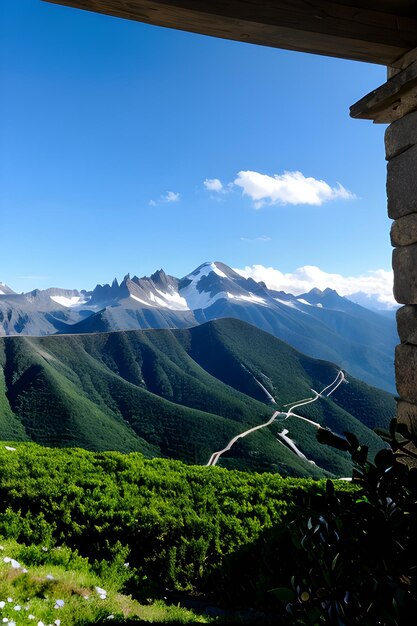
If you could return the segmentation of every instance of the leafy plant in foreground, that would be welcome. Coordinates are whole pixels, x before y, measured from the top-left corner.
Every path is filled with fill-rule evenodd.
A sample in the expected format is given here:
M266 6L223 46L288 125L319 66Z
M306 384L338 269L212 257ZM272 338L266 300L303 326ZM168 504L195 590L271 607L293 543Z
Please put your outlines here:
M310 494L305 499L306 513L292 523L292 537L296 550L294 570L290 586L275 589L274 593L285 605L291 624L324 624L374 626L408 625L417 613L417 551L416 538L417 516L417 468L413 467L417 438L405 425L392 420L389 435L384 437L391 448L379 451L373 464L368 459L368 450L358 442L355 436L347 433L344 439L325 429L318 430L319 441L349 452L354 463L353 482L360 488L352 499L343 498L334 490L333 482L327 481L325 494Z

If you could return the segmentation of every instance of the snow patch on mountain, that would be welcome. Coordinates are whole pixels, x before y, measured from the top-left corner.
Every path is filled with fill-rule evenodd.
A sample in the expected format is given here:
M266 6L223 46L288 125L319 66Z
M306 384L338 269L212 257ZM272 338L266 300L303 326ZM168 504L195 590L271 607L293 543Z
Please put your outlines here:
M156 296L154 293L150 292L149 297L151 301L160 306L172 310L189 310L186 300L177 292L172 291L171 293L167 292L163 292L158 289L154 289L160 296Z
M179 293L173 289L169 292L164 292L156 288L157 293L160 295L163 300L162 306L166 306L172 310L189 310L187 302Z
M293 301L289 300L283 300L279 298L275 298L273 299L279 303L292 308L296 308L296 306Z
M150 292L149 294L149 298L151 302L157 304L155 305L161 306L166 308L170 308L167 306L167 302L154 294L155 293Z
M226 296L231 299L239 300L247 302L251 302L259 304L266 304L266 300L265 299L255 295L249 291L249 295L237 295L227 292Z
M146 306L154 306L152 303L148 302L147 302L132 294L130 294L130 297L136 301Z
M196 282L192 282L181 290L181 295L186 301L189 309L192 310L204 309L210 307L218 300L227 298L228 294L225 292L219 292L212 296L209 292L203 291L198 291Z
M58 304L65 307L73 307L79 305L85 304L86 302L87 301L80 296L64 297L66 296L50 296L51 300L52 300Z

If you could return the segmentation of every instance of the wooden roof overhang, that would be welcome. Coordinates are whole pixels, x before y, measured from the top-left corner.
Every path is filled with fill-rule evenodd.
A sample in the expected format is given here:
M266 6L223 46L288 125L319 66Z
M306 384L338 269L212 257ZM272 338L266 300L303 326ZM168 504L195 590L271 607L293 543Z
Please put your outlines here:
M391 80L351 107L351 115L381 122L391 122L417 107L417 0L42 0L49 2L160 26L228 39L268 46L384 65L398 70L391 71Z
M45 0L53 3L138 21L212 36L269 46L369 62L391 66L410 49L417 47L417 2L413 0L180 0Z

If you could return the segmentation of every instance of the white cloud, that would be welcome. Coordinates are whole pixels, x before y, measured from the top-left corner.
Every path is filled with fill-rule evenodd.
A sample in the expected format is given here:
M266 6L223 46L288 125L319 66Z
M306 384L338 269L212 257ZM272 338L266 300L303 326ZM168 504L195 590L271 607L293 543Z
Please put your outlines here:
M46 275L25 275L21 276L17 276L18 279L24 280L33 281L50 280L50 277Z
M166 194L166 195L161 196L161 199L166 202L178 202L180 198L180 193L177 193L172 191L168 191Z
M277 269L260 265L253 265L240 269L235 268L236 272L247 278L251 277L257 281L263 281L271 289L280 290L297 295L315 288L322 290L329 288L336 290L341 296L349 296L353 294L361 293L373 300L377 300L381 307L392 308L396 305L393 295L393 272L381 269L371 270L366 273L355 276L344 276L340 274L327 273L316 266L307 265L299 268L291 273L283 273Z
M159 201L156 201L152 199L148 202L149 206L154 207L161 203L167 203L178 202L180 199L180 193L174 192L169 190L166 194L162 194L159 199Z
M272 240L273 239L269 236L268 236L262 235L264 236L260 236L252 238L244 237L240 237L241 241L248 242L267 242Z
M222 182L217 178L213 178L215 179L205 179L203 185L204 183L204 187L209 191L212 191L220 193L224 190Z
M346 200L355 198L354 194L347 190L338 182L337 187L332 187L324 181L304 176L300 171L286 172L272 176L253 171L240 171L233 184L243 189L243 195L249 196L254 203L255 208L259 209L266 204L272 205L279 204L293 204L322 205L323 203L337 198Z

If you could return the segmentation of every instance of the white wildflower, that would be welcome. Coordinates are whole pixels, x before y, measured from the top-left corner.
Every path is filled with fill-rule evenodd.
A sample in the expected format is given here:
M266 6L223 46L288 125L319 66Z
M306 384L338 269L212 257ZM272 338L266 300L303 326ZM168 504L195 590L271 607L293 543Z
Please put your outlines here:
M54 606L55 609L58 609L64 606L65 602L61 599L57 599Z
M6 604L5 601L0 601L0 608L4 608L5 604Z
M10 596L9 598L8 596L7 601L9 603L13 602L13 600Z
M45 626L45 625L42 621L38 621L37 626Z
M103 600L107 598L107 592L103 589L97 586L96 585L95 589L101 599L103 599Z
M28 617L29 620L33 620L36 619L34 615L33 614L29 614Z
M14 610L16 611L20 611L21 609L21 605L18 604L14 606Z
M55 626L60 626L61 622L61 620L60 619L56 619L54 622Z
M46 577L46 579L50 580L54 580L54 576L51 574L47 574Z
M48 551L48 547L44 546L42 546L42 551L47 552Z
M5 446L5 449L9 451L16 451L16 448L8 446Z
M21 569L21 565L15 559L8 557L4 557L3 560L6 563L10 563L13 569Z

